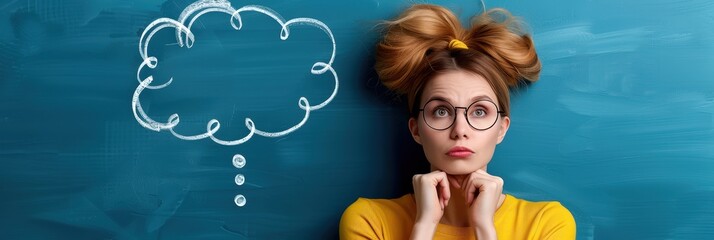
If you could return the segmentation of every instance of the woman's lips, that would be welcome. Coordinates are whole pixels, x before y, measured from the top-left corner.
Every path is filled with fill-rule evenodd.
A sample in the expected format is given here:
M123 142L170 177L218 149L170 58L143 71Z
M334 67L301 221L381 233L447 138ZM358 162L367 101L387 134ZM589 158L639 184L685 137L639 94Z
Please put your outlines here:
M451 148L446 154L446 155L457 158L466 158L470 156L474 153L471 149L465 147L459 146L458 146Z

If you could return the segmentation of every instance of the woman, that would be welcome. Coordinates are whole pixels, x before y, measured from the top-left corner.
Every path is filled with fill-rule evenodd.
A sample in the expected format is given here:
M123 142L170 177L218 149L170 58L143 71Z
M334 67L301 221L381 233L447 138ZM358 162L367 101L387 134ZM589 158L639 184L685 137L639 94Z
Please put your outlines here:
M501 193L504 184L502 179L487 172L487 164L491 161L496 145L502 141L510 125L509 110L509 87L515 87L521 80L536 81L541 70L531 37L522 33L520 24L503 9L492 10L475 17L467 30L463 28L456 17L448 10L439 6L419 4L408 9L394 21L388 22L384 39L378 44L376 68L383 84L395 92L406 95L411 115L408 125L414 140L421 145L431 166L431 172L413 176L414 194L409 194L397 199L359 199L346 209L340 222L340 238L345 239L519 239L575 239L575 222L570 212L558 202L531 202Z

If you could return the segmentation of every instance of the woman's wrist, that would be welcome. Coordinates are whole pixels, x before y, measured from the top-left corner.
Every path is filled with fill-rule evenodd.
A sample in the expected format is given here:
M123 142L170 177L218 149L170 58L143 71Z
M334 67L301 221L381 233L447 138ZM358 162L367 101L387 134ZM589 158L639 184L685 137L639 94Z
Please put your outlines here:
M432 222L424 221L417 221L414 225L412 230L410 239L414 240L419 239L433 239L433 238L437 224Z
M497 236L495 228L493 221L488 222L484 221L483 223L479 224L477 224L473 227L475 232L475 236L480 240L496 240Z

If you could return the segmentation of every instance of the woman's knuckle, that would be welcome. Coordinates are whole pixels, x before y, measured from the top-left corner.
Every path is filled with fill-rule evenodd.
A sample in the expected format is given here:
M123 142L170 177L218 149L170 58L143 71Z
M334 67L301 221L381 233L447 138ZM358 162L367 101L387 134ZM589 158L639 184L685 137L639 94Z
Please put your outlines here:
M495 177L496 181L499 185L503 185L504 183L504 182L503 178L499 177Z

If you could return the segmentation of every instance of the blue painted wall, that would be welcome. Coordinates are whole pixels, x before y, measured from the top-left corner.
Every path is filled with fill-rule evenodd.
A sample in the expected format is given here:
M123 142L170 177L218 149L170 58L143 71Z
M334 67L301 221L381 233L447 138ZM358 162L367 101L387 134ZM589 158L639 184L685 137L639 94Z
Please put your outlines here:
M324 239L337 238L337 226L342 210L359 196L389 198L408 193L410 176L426 167L420 148L409 138L402 104L380 86L373 71L373 47L378 36L374 26L379 20L391 18L413 1L232 1L235 8L256 3L270 8L286 19L306 17L320 20L330 27L337 45L333 67L339 77L339 92L324 108L311 112L308 121L294 132L275 139L256 135L244 144L226 147L208 139L193 141L180 140L167 131L155 132L141 126L132 112L132 97L138 86L137 69L143 60L138 50L141 33L154 19L175 18L194 1L141 1L19 0L0 2L0 236L9 239ZM711 239L714 235L714 62L714 3L707 1L552 1L486 1L486 7L504 7L528 21L543 65L541 81L513 92L511 128L488 169L506 180L505 192L530 200L559 200L572 211L578 224L578 239ZM272 132L286 129L302 120L305 112L296 104L304 96L314 105L329 97L335 86L332 76L310 74L311 64L330 58L331 40L321 29L304 25L292 27L289 40L279 40L280 26L263 14L245 13L243 30L231 29L229 15L209 12L194 25L195 43L191 49L179 47L171 30L158 32L148 50L159 59L159 67L140 75L153 75L159 84L174 76L174 81L167 88L142 92L141 105L150 117L162 122L178 112L182 123L173 129L187 134L205 132L208 120L217 119L222 127L214 136L224 139L239 139L249 133L244 118L251 118L259 128ZM482 9L475 1L429 1L451 8L465 19ZM237 153L247 158L244 168L236 168L231 161ZM240 208L233 202L236 195L244 195L247 203ZM246 183L237 186L235 175L243 174Z

